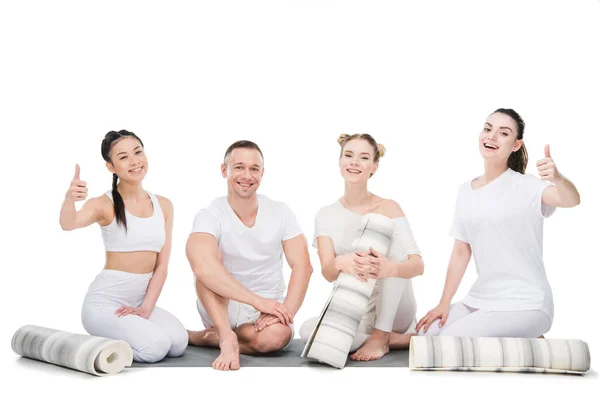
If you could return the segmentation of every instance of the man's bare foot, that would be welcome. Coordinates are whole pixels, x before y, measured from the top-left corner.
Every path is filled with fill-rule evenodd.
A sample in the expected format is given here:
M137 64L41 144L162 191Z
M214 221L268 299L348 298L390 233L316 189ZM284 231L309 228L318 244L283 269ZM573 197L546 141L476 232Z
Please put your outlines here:
M188 344L193 346L204 347L218 347L219 343L219 339L217 330L213 327L200 331L188 331Z
M363 346L350 356L351 359L359 361L370 361L380 359L389 352L390 337L390 333L377 330L375 330L371 336Z
M221 350L220 356L216 358L212 365L212 367L218 370L238 370L240 367L240 354L238 340L236 334L232 332L220 339L219 346Z
M411 337L416 335L416 333L404 334L397 333L395 332L391 332L390 341L389 345L390 349L395 350L408 349L410 344Z

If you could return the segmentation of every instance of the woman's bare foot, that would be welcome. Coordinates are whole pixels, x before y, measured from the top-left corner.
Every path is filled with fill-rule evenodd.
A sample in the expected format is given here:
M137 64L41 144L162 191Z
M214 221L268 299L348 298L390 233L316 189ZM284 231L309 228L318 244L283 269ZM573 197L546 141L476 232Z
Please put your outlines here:
M240 356L238 340L234 332L229 333L231 334L224 335L220 340L219 346L221 350L220 356L216 358L212 365L212 367L218 370L238 370L240 367Z
M381 331L376 329L363 346L350 356L351 359L359 361L373 361L381 358L389 352L390 348L390 333Z

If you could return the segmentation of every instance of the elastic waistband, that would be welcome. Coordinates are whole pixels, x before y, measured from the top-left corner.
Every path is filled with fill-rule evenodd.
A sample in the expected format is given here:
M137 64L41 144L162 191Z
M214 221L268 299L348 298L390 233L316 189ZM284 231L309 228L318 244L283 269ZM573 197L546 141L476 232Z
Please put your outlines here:
M142 301L145 295L152 273L139 274L116 270L109 270L103 269L96 277L88 288L87 295L89 299L99 296L103 298L111 298L119 301L123 303L132 304L137 303Z
M125 278L138 279L142 280L150 278L153 274L153 272L146 273L142 274L133 273L124 271L108 269L103 269L99 274L98 276L102 275L107 276L121 277Z

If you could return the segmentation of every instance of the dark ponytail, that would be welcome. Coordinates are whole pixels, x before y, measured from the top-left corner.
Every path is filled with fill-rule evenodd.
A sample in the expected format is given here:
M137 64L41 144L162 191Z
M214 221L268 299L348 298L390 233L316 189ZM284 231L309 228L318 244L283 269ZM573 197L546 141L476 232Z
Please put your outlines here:
M528 154L524 142L523 142L519 150L512 152L508 159L507 164L509 168L524 175L528 161ZM496 113L501 113L510 117L514 121L517 126L517 140L523 140L525 124L521 116L517 112L512 109L508 109L500 108L493 112Z
M118 178L117 174L113 173L112 194L114 206L115 216L118 224L121 223L127 231L127 224L125 212L125 206L122 197L118 191L117 186Z
M106 134L102 142L101 149L102 156L104 160L112 164L112 160L110 158L110 152L114 144L123 137L132 137L138 140L141 146L144 146L140 138L133 133L125 130L117 131L111 131ZM117 223L122 225L127 231L127 225L124 202L117 188L118 175L113 173L112 193L115 215Z

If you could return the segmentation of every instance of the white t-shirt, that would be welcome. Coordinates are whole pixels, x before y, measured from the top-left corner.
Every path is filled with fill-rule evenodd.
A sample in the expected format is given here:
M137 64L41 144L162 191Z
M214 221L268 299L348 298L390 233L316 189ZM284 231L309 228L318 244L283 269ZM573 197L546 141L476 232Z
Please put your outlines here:
M552 291L547 280L542 256L543 228L544 217L550 217L556 209L542 204L542 192L551 184L529 174L524 175L509 169L498 177L479 189L473 189L469 180L459 188L454 218L450 232L451 237L470 244L477 270L478 278L472 287L468 295L462 302L468 306L487 311L503 311L542 310L553 320L553 302Z
M362 220L363 216L348 209L343 206L339 201L335 202L320 209L315 218L315 229L314 234L313 247L318 248L316 239L320 236L327 236L331 238L334 246L334 252L336 256L353 252L354 250L351 246L356 234L357 229ZM421 254L413 235L407 217L393 218L395 226L392 241L388 251L387 258L396 262L405 260L409 254Z
M258 204L258 210L254 226L250 228L245 226L230 206L226 196L215 199L210 206L199 211L195 216L192 232L204 232L212 235L217 239L225 268L239 282L253 292L263 297L274 299L282 298L286 289L282 271L283 261L283 251L282 242L303 234L295 216L285 203L272 200L265 196L257 194Z
M355 249L351 246L363 222L363 215L354 212L344 207L339 200L320 209L315 218L315 226L313 246L318 249L317 237L326 236L332 238L335 256L352 253ZM392 238L386 257L395 262L400 262L406 260L410 254L421 254L413 235L407 217L393 218L394 224L394 230ZM371 314L376 311L376 304L379 293L379 286L376 282L372 295L367 305L366 314ZM411 304L415 304L412 280L408 279L405 286L403 294Z

